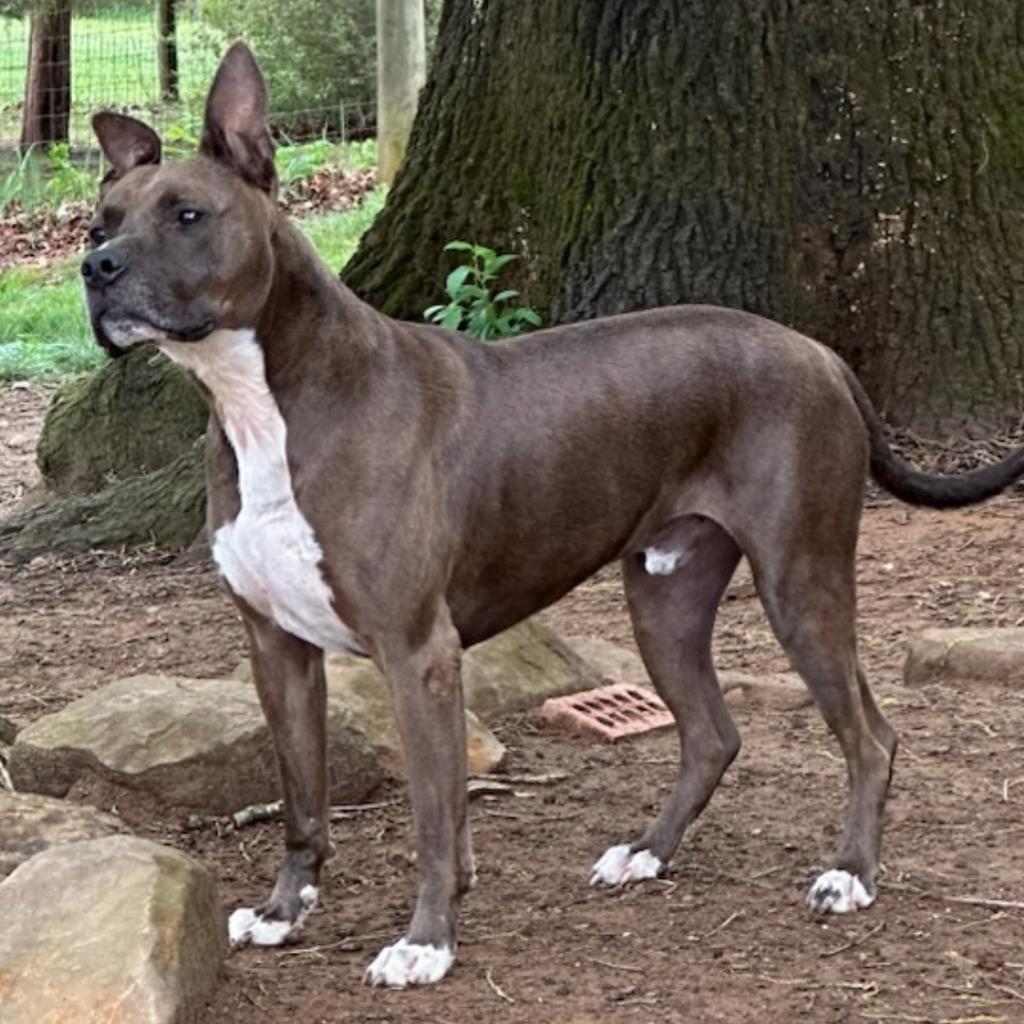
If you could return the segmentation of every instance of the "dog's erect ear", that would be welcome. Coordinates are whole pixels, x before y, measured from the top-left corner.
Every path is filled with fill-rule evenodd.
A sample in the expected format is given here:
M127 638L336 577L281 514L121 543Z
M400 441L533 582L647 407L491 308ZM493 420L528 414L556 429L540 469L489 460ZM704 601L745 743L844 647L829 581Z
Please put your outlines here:
M161 143L159 138L149 126L132 117L110 111L101 111L92 116L92 125L102 150L111 166L103 181L104 185L123 176L136 167L149 164L159 164L161 157Z
M230 167L247 181L269 193L273 192L276 180L273 153L273 145L267 121L267 93L262 75L251 51L245 43L238 41L233 44L221 62L208 96L200 152Z

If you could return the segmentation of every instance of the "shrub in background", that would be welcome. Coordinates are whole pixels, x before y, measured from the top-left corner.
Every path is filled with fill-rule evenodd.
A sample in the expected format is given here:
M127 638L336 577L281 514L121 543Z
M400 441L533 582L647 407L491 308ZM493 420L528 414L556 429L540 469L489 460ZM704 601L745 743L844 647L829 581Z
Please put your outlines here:
M289 0L288 4L253 0L204 0L201 17L211 28L230 37L244 37L252 46L267 78L275 124L296 135L325 127L338 128L341 115L340 105L369 107L375 103L376 75L375 0ZM427 0L428 48L432 41L442 0Z

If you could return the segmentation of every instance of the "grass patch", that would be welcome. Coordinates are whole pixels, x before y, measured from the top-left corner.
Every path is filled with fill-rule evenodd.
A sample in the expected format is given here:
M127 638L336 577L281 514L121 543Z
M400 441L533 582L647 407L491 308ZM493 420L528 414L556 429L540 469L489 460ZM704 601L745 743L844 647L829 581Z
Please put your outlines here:
M317 249L321 256L332 269L339 270L345 266L354 253L360 239L385 204L387 188L378 188L367 194L359 206L350 211L333 213L307 218L296 222Z
M0 274L0 380L65 376L94 368L102 362L103 354L93 341L84 309L77 260L46 269L13 269Z
M94 342L85 312L79 275L79 262L77 258L49 268L17 268L0 273L0 381L54 378L90 370L101 364L106 357ZM312 217L298 223L331 268L340 268L350 259L360 239L384 204L386 190L378 189L366 195L362 204L354 210Z

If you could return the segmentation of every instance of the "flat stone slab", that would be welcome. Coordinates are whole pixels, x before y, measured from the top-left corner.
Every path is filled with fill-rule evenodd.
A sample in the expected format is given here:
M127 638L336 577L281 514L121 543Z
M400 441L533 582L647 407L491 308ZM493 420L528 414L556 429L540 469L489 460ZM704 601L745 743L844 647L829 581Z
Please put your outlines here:
M232 680L202 680L157 676L138 676L115 681L77 700L59 712L40 719L20 731L10 754L9 770L17 790L62 797L77 787L87 797L94 782L146 794L179 811L203 814L229 814L247 805L272 801L280 795L274 755L269 731L254 688L240 686ZM383 778L383 770L364 735L345 708L332 701L328 713L331 802L352 804L365 798Z
M791 711L813 706L813 699L802 679L795 673L782 673L757 676L734 670L723 670L718 673L720 685L730 705L756 706L781 711Z
M912 641L904 665L904 682L909 686L937 683L961 682L975 684L1020 687L1024 682L1024 628L932 628L924 631Z
M0 878L4 877L29 858L53 846L128 832L126 826L116 817L93 808L36 794L23 793L11 794L0 790Z
M603 638L574 636L564 638L564 642L585 662L588 672L593 674L594 682L613 684L651 685L646 669L640 656L634 651Z
M547 699L591 688L602 681L601 672L589 663L552 628L534 617L468 650L463 658L463 678L466 706L485 721L507 713L538 707Z
M364 661L354 664L349 659L328 657L326 669L328 700L331 704L337 703L349 711L365 734L384 767L395 775L405 777L401 744L388 685L385 679L373 665ZM507 756L507 749L471 710L465 713L468 763L470 774L484 774L498 770Z
M211 876L198 864L180 852L149 841L126 836L114 836L53 847L27 860L0 884L0 1018L8 1024L198 1024L215 985L226 948L226 925Z
M470 773L481 774L497 769L504 760L506 750L483 722L509 712L538 707L548 698L582 691L625 672L632 677L640 659L629 651L609 645L593 663L576 651L573 643L533 618L468 650L463 657L462 675L467 717L467 743ZM325 658L329 701L348 710L364 731L388 770L402 774L401 752L388 684L368 659L333 653ZM251 681L251 667L246 659L235 669L235 679Z

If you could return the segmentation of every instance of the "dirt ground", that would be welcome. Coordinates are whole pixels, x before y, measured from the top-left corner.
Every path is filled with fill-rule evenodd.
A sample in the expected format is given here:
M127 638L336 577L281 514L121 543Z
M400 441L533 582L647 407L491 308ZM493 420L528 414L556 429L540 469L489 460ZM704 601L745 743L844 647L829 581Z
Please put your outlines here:
M391 804L335 824L336 855L326 870L324 905L310 919L301 944L277 951L245 950L230 957L206 1019L212 1024L279 1022L561 1022L920 1022L924 1024L1019 1024L1024 1021L1024 911L983 902L1024 900L1024 695L1006 688L900 687L906 639L926 625L1024 624L1024 501L1017 495L965 512L929 513L879 500L866 511L860 557L862 655L875 691L903 740L890 801L879 900L869 912L820 920L804 910L803 894L836 839L846 784L836 745L813 709L785 712L737 706L744 749L664 879L614 893L587 888L587 869L607 846L633 837L670 788L677 745L671 734L610 746L551 732L529 714L498 721L494 729L511 750L509 771L566 773L562 782L471 804L480 883L463 908L459 961L451 977L433 990L386 992L364 988L361 973L379 946L401 934L414 894L413 840L403 791L394 785L375 797ZM145 671L215 676L230 671L244 654L241 628L210 568L152 554L39 561L17 569L0 568L0 712L24 723L117 676ZM134 822L140 832L184 849L215 872L226 907L257 902L272 883L282 843L278 824L192 831L172 818ZM717 647L718 665L753 672L787 668L742 571L721 611ZM31 447L47 395L33 388L0 390L0 515L32 481ZM565 632L631 642L616 573L607 570L549 611L546 616Z

